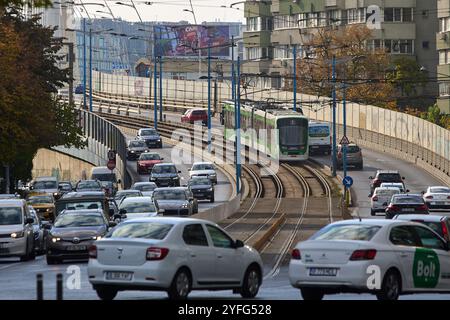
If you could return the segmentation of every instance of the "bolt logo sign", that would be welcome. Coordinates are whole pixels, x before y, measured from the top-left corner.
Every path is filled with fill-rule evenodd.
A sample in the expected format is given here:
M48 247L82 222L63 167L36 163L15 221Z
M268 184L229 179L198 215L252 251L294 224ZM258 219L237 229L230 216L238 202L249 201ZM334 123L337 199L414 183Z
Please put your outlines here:
M420 288L435 288L438 284L440 272L440 266L439 259L437 255L433 250L429 249L421 248L417 248L415 252L413 266L413 276L414 286Z

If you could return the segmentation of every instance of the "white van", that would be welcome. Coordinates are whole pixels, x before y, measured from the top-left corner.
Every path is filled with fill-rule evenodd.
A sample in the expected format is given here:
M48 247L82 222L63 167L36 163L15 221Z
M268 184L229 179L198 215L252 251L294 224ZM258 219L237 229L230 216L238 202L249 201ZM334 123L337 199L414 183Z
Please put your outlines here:
M34 241L34 235L33 224L34 220L31 216L28 206L25 200L21 199L9 199L7 200L0 200L0 257L20 257L21 261L31 260L35 258Z
M321 154L331 154L331 135L330 124L326 122L309 121L309 153L312 154L316 153Z
M99 180L102 184L102 186L106 189L112 188L112 195L113 195L117 192L118 188L118 186L121 182L121 180L117 178L116 170L111 170L106 167L107 166L104 166L100 167L92 167L91 172L90 179L95 180Z

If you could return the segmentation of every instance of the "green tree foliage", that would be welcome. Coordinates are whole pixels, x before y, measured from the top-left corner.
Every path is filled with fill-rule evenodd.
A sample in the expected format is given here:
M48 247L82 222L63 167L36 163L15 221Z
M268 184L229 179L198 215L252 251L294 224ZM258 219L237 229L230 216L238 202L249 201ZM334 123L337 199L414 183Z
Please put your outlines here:
M58 53L62 46L62 40L53 38L54 29L44 27L38 23L38 17L25 20L19 7L0 8L0 125L0 164L12 166L16 178L27 178L30 174L30 164L38 148L46 148L59 145L83 147L82 132L78 125L75 108L60 102L55 94L59 88L68 82L68 70L61 70L56 66L62 58Z
M422 71L420 66L415 59L408 57L400 57L395 59L393 63L394 70L387 73L387 78L401 94L409 97L418 95L418 89L424 87L427 81L427 75Z

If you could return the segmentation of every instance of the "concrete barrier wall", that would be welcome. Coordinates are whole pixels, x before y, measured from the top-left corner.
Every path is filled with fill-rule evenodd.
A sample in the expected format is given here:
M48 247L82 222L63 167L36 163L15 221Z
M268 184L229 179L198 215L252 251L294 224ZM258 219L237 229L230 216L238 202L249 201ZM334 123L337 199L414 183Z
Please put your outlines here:
M33 161L33 167L32 174L33 178L41 176L55 176L62 180L77 181L83 178L83 173L88 175L93 165L87 162L57 151L46 149L39 149Z

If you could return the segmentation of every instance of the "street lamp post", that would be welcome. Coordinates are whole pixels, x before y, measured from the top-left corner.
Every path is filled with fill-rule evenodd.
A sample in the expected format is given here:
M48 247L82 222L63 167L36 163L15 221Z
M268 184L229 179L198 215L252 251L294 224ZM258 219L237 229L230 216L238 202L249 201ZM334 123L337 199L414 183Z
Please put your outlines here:
M208 49L208 118L207 122L208 128L208 152L211 153L211 47L209 44Z
M92 30L90 27L89 32L89 111L92 112L93 110L93 106L92 87Z
M86 20L87 19L83 18L83 103L84 103L83 107L86 109L87 109L87 105L86 88L87 83L86 79L87 75L86 56Z
M154 71L154 128L157 129L157 106L157 97L158 93L157 88L157 58L155 49L155 47L153 51ZM156 43L156 34L154 34L154 40Z
M161 55L159 55L159 89L160 93L159 98L159 111L160 121L162 121L163 115L162 116L163 111L163 107L162 103L163 97L163 87L162 85L163 69L162 67L163 63L162 59L163 60Z
M240 58L238 55L237 62L237 101L236 124L236 178L237 193L239 194L241 191L240 181L241 173L241 147L240 124L240 105L241 101L240 94L240 80L241 76L240 71Z
M296 111L297 111L297 69L296 65L297 59L297 47L295 44L293 47L293 110Z
M336 170L337 162L336 147L337 149L336 142L336 57L337 56L333 55L332 60L332 80L333 84L332 95L332 120L333 134L332 153L333 151L332 160L332 176L336 178Z

